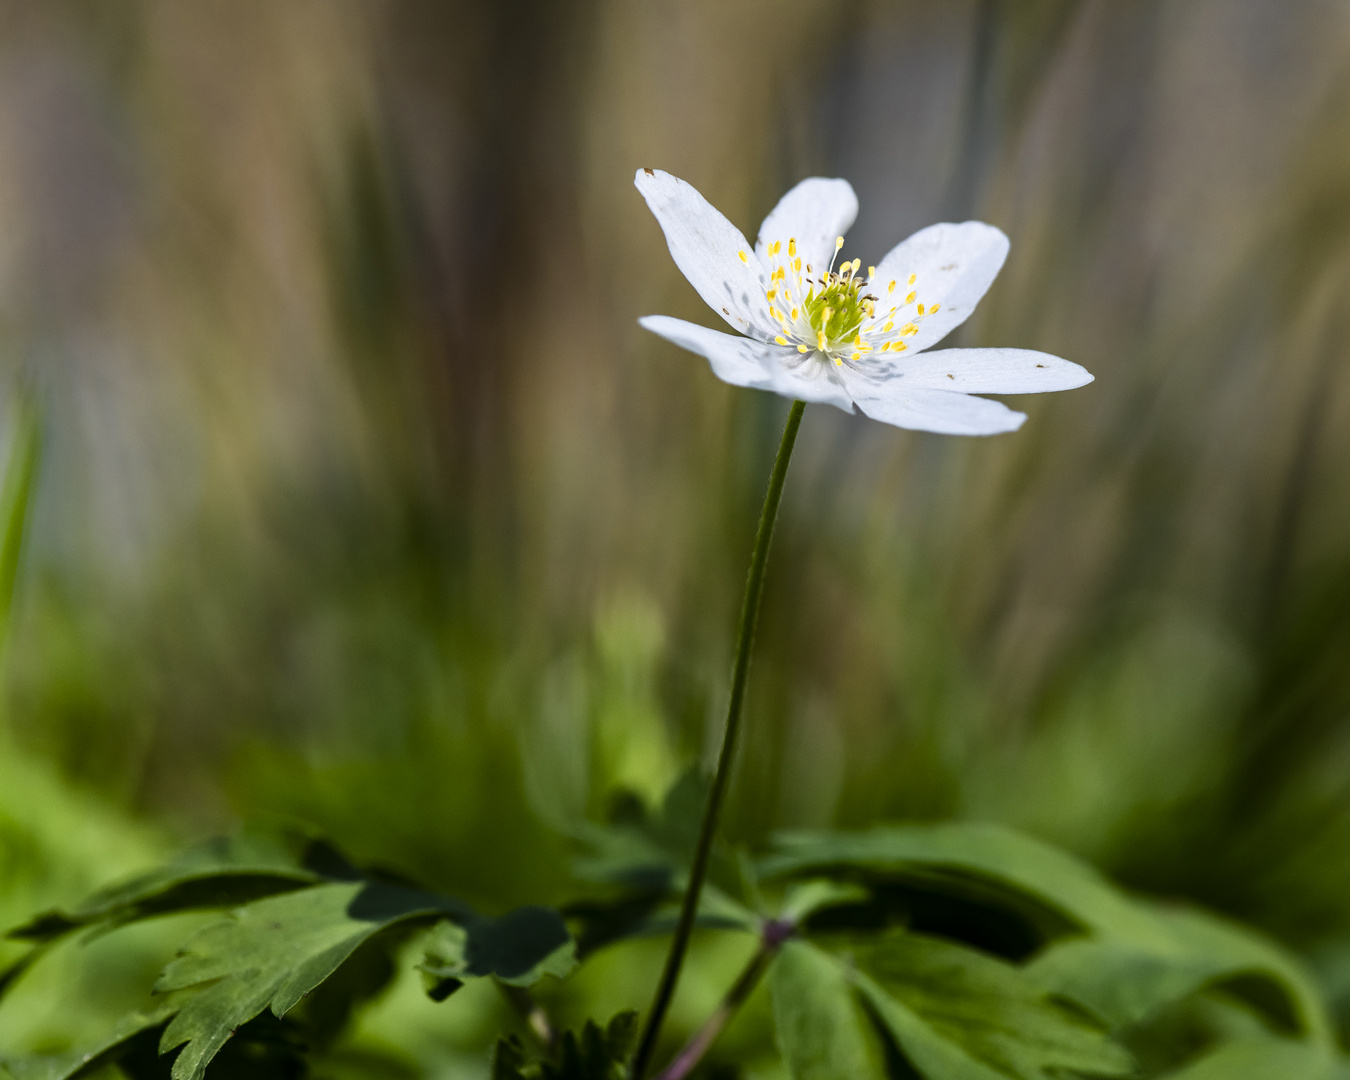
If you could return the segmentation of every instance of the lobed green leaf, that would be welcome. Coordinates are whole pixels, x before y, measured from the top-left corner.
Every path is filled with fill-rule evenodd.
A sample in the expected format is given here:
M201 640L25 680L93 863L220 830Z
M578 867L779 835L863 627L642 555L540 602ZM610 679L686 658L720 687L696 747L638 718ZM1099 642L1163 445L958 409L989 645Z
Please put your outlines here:
M1053 1080L1072 1071L1104 1077L1131 1076L1137 1069L1132 1057L1101 1028L1056 1003L1015 966L957 944L895 930L872 940L852 941L844 952L828 952L814 943L798 940L787 944L769 977L779 1043L792 1080L834 1080L916 1074L931 1080Z
M201 1080L206 1066L238 1027L268 1008L280 1018L331 975L367 940L394 927L430 923L447 916L468 919L475 917L464 904L431 893L377 882L328 883L260 900L231 912L191 937L180 955L167 966L156 987L157 992L196 990L185 998L162 1037L161 1053L183 1045L172 1069L173 1080Z
M427 977L428 994L436 1000L443 1000L469 980L490 976L511 986L529 987L548 974L562 980L576 968L576 944L557 910L541 907L521 907L497 919L473 918L456 922L447 919L437 924L429 937L421 969Z

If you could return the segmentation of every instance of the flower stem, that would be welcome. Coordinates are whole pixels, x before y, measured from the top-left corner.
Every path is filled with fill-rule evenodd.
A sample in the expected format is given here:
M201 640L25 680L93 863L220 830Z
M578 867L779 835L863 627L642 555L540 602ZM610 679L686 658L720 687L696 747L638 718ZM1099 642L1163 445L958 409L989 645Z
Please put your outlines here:
M806 404L794 400L785 425L762 508L744 595L725 731L716 770L704 810L694 857L675 933L653 1003L646 1020L632 1069L633 1080L642 1080L652 1057L664 1018L672 999L694 926L699 899L708 868L712 846L729 779L738 735L750 660L763 588L767 559L788 467Z
M655 1080L682 1080L697 1066L728 1022L749 997L781 947L791 936L795 928L791 924L774 921L766 925L759 947L710 1017L685 1045L673 1061L658 1076Z

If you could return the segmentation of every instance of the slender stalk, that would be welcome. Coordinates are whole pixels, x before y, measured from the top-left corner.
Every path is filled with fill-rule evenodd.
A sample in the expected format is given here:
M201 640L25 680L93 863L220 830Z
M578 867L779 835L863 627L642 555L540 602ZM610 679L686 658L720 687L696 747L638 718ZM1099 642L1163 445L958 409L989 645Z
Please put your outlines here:
M696 850L675 933L658 987L644 1027L632 1069L633 1080L643 1080L679 977L694 925L701 891L708 868L712 846L729 779L739 731L748 671L762 594L768 554L788 467L806 404L794 400L786 422L764 500L748 574L741 614L726 724L719 759L703 815Z
M557 1032L544 1008L533 1000L528 991L523 988L499 983L501 989L508 1002L515 1007L545 1050L552 1054L557 1044Z
M766 926L760 945L736 981L704 1024L690 1039L671 1063L658 1076L655 1080L682 1080L697 1066L728 1022L749 997L759 982L774 957L793 932L791 924L774 921Z

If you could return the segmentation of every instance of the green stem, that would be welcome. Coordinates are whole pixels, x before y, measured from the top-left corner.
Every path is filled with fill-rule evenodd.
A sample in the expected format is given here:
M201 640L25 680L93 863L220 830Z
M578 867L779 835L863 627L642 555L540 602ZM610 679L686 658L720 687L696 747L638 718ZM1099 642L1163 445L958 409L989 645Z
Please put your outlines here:
M664 1018L671 1002L694 926L701 891L708 868L712 846L731 771L740 724L749 666L762 594L768 554L790 459L805 407L804 402L794 400L785 425L761 513L743 600L725 732L717 766L702 818L696 850L675 933L653 1003L646 1020L632 1070L633 1080L643 1080L657 1041Z

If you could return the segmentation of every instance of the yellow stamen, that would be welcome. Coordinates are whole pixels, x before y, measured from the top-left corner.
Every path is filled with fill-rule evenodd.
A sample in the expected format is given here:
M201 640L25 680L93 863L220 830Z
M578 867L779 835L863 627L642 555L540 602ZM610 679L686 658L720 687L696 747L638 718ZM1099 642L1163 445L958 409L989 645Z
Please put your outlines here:
M798 317L799 313L799 309L794 307L791 312L791 319L795 321Z
M907 323L901 328L901 334L905 336L912 336L918 333L918 328L913 322Z
M909 304L914 302L916 298L916 292L910 292L905 299L905 303Z
M790 238L789 243L789 256L795 258L797 253L796 248L795 238Z
M746 252L742 250L743 251L738 251L738 256L742 262L748 264L748 258Z
M857 360L861 358L861 353L856 351L851 354L850 359Z
M780 335L774 338L776 343L782 346L786 346L788 342L786 338Z
M915 283L917 275L913 273L910 274L906 283L911 285Z
M797 257L793 263L794 269L796 272L800 273L802 266L802 261L800 257Z
M773 290L769 290L766 294L766 300L772 301L776 298L777 292L776 288Z
M844 237L839 235L836 239L836 252L843 247L844 243Z
M893 293L896 287L897 283L895 280L890 281L887 289L888 293Z
M827 342L826 336L823 330L817 332L817 340L819 349L823 351L825 350Z
M893 321L889 321L881 328L883 332L888 332L893 329L894 325Z
M921 303L917 305L917 314L922 317L925 313L925 306Z
M929 316L937 313L940 307L940 304L933 304L929 311Z
M907 344L903 342L897 342L892 345L892 351L901 352L907 350Z
M797 348L798 352L803 354L809 352L808 346L804 344L800 344Z
M876 266L868 266L868 279L875 277L876 271Z

